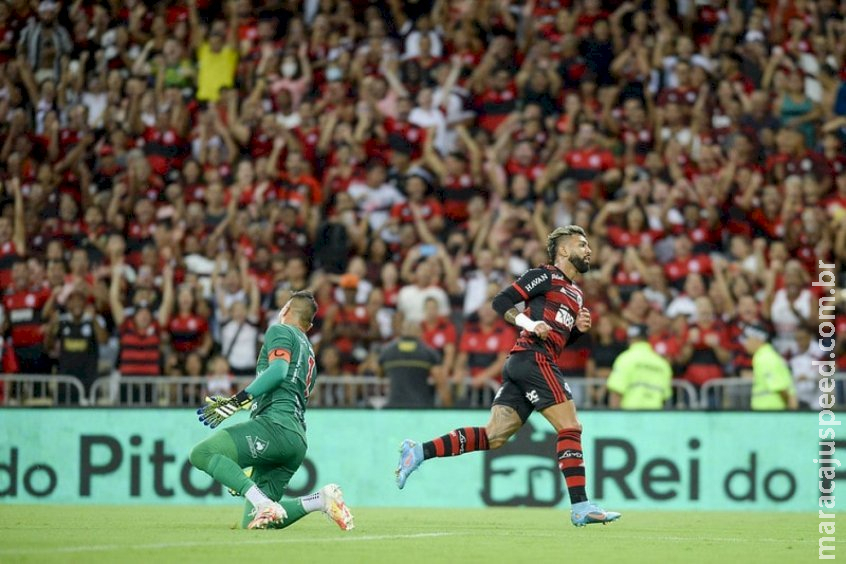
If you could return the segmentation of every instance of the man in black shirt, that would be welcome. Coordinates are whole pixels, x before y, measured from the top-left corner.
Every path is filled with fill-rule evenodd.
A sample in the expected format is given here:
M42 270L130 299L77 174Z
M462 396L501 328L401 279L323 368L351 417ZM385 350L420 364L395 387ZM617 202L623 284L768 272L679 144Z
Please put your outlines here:
M86 304L86 295L76 287L68 297L66 303L66 312L53 318L45 335L46 347L50 351L58 340L59 344L58 359L58 374L75 376L82 382L87 395L98 374L99 345L105 343L108 337L103 320L97 315L92 304ZM77 401L72 396L71 401Z
M407 322L403 325L401 336L386 346L379 355L379 363L383 376L390 378L390 394L388 408L406 408L410 407L431 408L435 406L435 394L436 388L443 402L447 387L445 382L434 382L435 374L431 370L440 363L439 354L420 340L420 325L415 323Z

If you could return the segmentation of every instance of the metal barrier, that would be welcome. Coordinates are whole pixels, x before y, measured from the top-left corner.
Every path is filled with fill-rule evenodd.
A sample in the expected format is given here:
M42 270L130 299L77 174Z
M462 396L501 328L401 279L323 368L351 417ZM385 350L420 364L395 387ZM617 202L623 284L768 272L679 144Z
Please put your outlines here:
M568 378L567 382L573 396L573 400L578 408L602 409L607 407L607 378ZM686 381L674 379L671 382L672 396L665 402L664 409L699 409L700 401L697 391L693 385Z
M202 405L205 397L211 393L231 393L248 385L255 378L249 377L238 377L230 380L232 389L228 391L217 390L213 392L209 391L210 380L205 377L146 377L122 376L117 374L96 380L92 386L89 400L91 405L101 406L153 407ZM362 407L381 408L387 403L389 384L388 380L374 376L320 376L309 400L310 406L343 407Z
M54 375L0 374L0 406L95 406L178 407L200 405L209 393L210 378L204 377L123 377L117 374L96 379L87 395L79 380L72 376ZM309 402L312 407L359 407L379 409L387 405L390 391L390 379L373 376L349 376L319 376ZM672 380L673 396L664 406L668 409L711 409L746 410L750 408L752 380L737 378L723 378L709 381L698 390L688 382L681 380ZM606 380L601 378L569 378L568 383L572 392L574 401L579 408L600 409L607 406ZM490 406L498 387L494 382L478 390L473 389L468 379L454 387L455 407L486 408ZM838 404L846 407L846 374L838 374L832 377L838 381ZM231 378L232 391L243 388L252 381L252 377Z
M39 407L87 405L88 401L82 383L75 376L63 375L1 374L0 382L0 405L7 406Z
M324 376L320 375L317 379L314 389L309 398L309 407L360 407L380 409L386 406L389 400L390 384L390 379L376 376L343 375L339 376Z
M700 388L699 400L701 409L717 410L721 409L738 410L751 410L751 401L752 379L746 378L734 377L732 378L721 378L708 381Z
M732 377L711 380L705 383L699 391L700 409L723 410L751 410L752 387L753 380L749 378ZM846 373L839 373L826 377L836 382L835 391L835 400L833 409L838 410L846 409ZM811 410L819 407L811 405Z
M209 386L212 382L208 377L173 377L155 376L151 377L123 376L117 374L97 379L91 387L89 403L94 406L159 407L201 405L205 397L210 394ZM230 379L232 390L213 392L227 394L237 389L241 389L254 379L251 377L238 377Z

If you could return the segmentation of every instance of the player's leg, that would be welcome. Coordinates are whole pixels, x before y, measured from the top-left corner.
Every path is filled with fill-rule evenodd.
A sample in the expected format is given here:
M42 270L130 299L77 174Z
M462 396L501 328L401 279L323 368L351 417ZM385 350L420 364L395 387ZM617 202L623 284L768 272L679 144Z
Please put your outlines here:
M555 429L558 435L556 448L559 467L564 477L571 503L572 510L571 519L574 525L581 526L594 523L607 523L620 518L620 513L604 511L589 501L586 491L586 482L584 460L581 438L582 427L579 421L569 388L566 384L558 368L542 355L538 355L538 368L543 381L536 381L536 389L539 400L536 406L538 410L550 423Z
M314 512L323 512L343 530L353 529L353 517L346 505L340 487L334 484L329 484L313 494L293 499L281 499L290 480L305 458L307 448L305 440L301 434L273 425L263 425L260 417L256 421L259 427L251 436L246 437L248 443L252 443L250 453L254 460L253 481L272 500L279 503L287 515L281 521L273 516L256 513L255 518L248 522L246 513L244 519L248 528L286 528L308 514Z
M409 475L417 469L426 460L431 458L455 456L472 452L499 448L521 427L532 411L532 406L526 400L517 386L509 377L513 370L513 356L507 361L503 374L503 385L498 391L493 403L490 419L485 427L465 427L453 430L449 434L438 437L424 443L420 443L407 439L401 444L401 456L396 472L398 488L402 489Z
M250 506L250 504L245 504L244 513L242 519L242 528L284 528L296 522L308 513L299 498L295 499L282 500L283 492L297 468L292 469L284 467L258 466L254 468L252 477L257 486L272 500L279 503L285 509L286 517L280 523L270 522L260 524L265 526L250 526L252 522L260 517Z
M350 530L354 528L353 516L345 503L341 489L335 484L329 484L312 494L291 499L282 499L282 494L295 471L282 467L261 467L254 472L254 479L257 485L264 491L268 492L268 496L279 503L285 509L287 516L280 522L265 522L246 507L242 521L242 528L270 528L281 529L286 528L311 513L320 512L326 515L328 519L334 522L343 530Z
M205 472L230 489L247 499L257 513L267 508L278 516L284 515L282 507L267 496L242 469L248 466L254 466L256 462L248 445L250 440L264 430L253 419L215 432L211 436L197 444L190 453L189 460L195 467Z
M235 442L229 434L223 430L219 430L195 446L190 453L189 459L193 466L213 477L214 479L240 495L245 496L248 490L255 484L244 472L238 461L238 450Z

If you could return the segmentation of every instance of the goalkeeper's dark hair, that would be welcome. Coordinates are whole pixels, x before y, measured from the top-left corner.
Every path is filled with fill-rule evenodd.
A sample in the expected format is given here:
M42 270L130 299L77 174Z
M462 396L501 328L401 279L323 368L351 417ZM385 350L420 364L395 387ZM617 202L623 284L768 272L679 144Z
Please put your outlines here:
M554 230L548 235L546 248L550 262L554 264L557 249L558 247L558 243L572 236L582 236L587 237L586 233L583 228L577 225L567 225L569 226L559 227Z
M309 327L312 323L318 307L314 295L311 291L303 290L292 293L290 299L292 308L297 312L301 323L304 327Z

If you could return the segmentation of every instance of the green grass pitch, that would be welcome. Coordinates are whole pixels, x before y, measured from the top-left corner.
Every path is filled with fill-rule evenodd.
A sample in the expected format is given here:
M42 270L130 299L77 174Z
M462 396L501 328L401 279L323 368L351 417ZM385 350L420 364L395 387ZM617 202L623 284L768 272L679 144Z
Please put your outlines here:
M566 511L546 509L362 509L355 511L356 529L350 532L341 531L321 515L311 515L284 531L231 530L241 514L235 507L93 506L36 506L0 505L0 563L49 562L108 563L116 562L241 563L283 562L292 564L315 563L504 563L512 564L557 562L638 563L795 563L818 561L816 514L766 513L626 512L618 523L574 528ZM846 534L835 550L846 558Z

